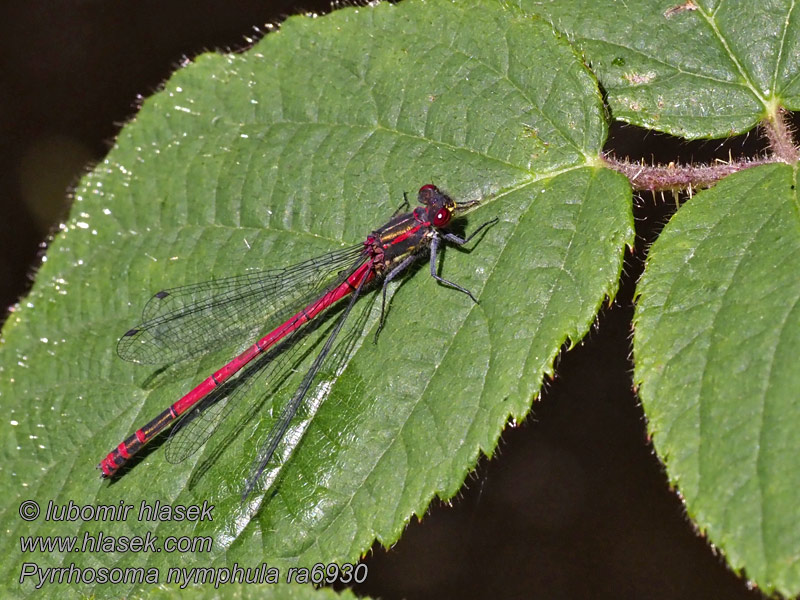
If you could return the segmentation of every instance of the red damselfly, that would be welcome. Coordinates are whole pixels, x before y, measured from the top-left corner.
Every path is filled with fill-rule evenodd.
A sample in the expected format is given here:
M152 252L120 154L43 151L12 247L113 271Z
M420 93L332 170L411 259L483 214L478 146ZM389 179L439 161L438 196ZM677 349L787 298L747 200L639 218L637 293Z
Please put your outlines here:
M113 477L144 445L183 416L167 440L167 460L177 464L203 445L226 417L253 380L271 377L281 370L276 366L293 354L287 351L314 320L345 298L350 297L294 395L282 409L258 453L242 494L243 500L250 494L280 443L335 342L355 304L364 291L382 279L382 304L378 331L382 328L385 314L387 285L427 252L430 256L430 274L440 283L460 291L477 301L469 290L437 275L437 254L443 241L461 246L497 219L485 222L466 238L445 230L453 219L479 201L456 202L436 187L430 184L421 187L417 196L421 206L399 215L408 202L383 226L370 233L362 243L281 269L255 272L157 292L145 306L141 324L125 333L117 344L118 356L133 362L156 365L174 363L206 351L209 346L234 341L237 335L257 333L258 340L117 446L99 464L103 477ZM239 387L231 393L223 384L238 373Z

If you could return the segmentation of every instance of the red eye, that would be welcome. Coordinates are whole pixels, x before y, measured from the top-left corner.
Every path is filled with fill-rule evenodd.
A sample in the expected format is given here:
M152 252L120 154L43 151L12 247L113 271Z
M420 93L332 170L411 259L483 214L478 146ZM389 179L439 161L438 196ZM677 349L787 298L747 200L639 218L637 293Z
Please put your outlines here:
M447 225L451 219L451 212L443 208L436 213L432 221L434 226L439 228L443 227Z
M421 194L425 192L432 191L438 191L438 190L435 185L431 184L425 184L427 185L423 185L419 190L420 195Z

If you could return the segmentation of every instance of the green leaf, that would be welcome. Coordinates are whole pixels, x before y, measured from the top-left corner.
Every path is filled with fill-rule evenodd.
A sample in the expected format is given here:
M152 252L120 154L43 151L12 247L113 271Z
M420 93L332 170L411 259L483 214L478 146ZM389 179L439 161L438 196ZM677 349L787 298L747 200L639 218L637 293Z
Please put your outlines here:
M329 588L315 589L311 584L303 585L278 585L270 583L260 584L220 584L216 590L212 583L211 585L197 585L181 588L176 586L162 587L150 591L145 595L133 597L151 600L169 600L175 598L184 598L217 600L222 597L233 600L355 600L356 596L347 589L338 594ZM368 600L369 597L359 596Z
M644 277L639 284L634 336L635 376L657 451L667 465L670 479L679 489L695 522L724 553L734 569L743 569L767 594L774 590L791 597L800 592L800 518L800 481L798 477L800 406L797 401L800 382L797 357L800 352L800 233L795 171L787 165L773 165L737 174L695 197L677 213L651 248Z
M738 176L698 196L679 212L652 248L645 275L637 291L640 297L635 326L635 374L655 445L695 522L724 553L735 570L742 569L763 589L793 596L800 593L800 538L796 446L791 442L798 385L790 366L798 336L798 320L790 312L796 301L796 266L791 259L797 239L798 217L792 170L784 166ZM798 108L798 22L796 6L789 2L693 2L635 2L622 9L614 2L545 2L535 9L580 46L607 93L608 102L614 118L688 138L719 137L748 131L765 118L774 118L779 108Z
M213 546L180 553L180 566L290 565L357 561L376 540L393 544L413 514L421 515L434 497L451 498L482 453L490 454L506 421L524 417L563 342L575 343L586 333L603 301L615 293L625 245L633 242L630 190L625 178L597 166L607 127L595 81L566 43L545 22L495 3L406 2L340 10L322 19L293 18L242 55L205 55L177 73L123 130L113 151L77 188L71 216L51 245L32 291L3 329L1 396L8 417L1 427L0 483L7 494L0 518L4 524L2 580L18 581L22 562L34 560L43 567L155 567L163 580L179 554L163 552L20 553L21 536L147 536L208 536ZM474 291L481 303L435 283L424 267L394 286L385 328L375 346L376 315L374 309L347 362L322 375L264 483L269 485L244 506L239 499L253 456L281 402L290 396L314 354L299 358L276 397L255 400L252 419L240 431L232 424L180 466L168 465L157 446L116 481L100 481L93 466L111 449L230 358L231 352L215 352L190 365L161 370L124 363L113 352L119 335L135 324L148 295L160 289L261 268L284 266L356 242L389 218L406 192L432 181L460 200L483 199L464 225L468 232L487 219L500 218L467 252L445 251L441 274ZM127 518L101 522L20 520L20 502L30 499L40 504L134 506ZM172 505L213 505L213 521L154 521L135 518L142 502ZM118 598L120 586L85 584L69 591ZM45 586L45 592L62 598L63 586ZM16 590L33 594L34 577Z
M607 100L615 119L687 138L722 137L748 131L766 116L772 115L779 105L794 110L800 106L800 14L791 0L780 0L720 2L716 0L648 0L626 3L623 10L615 0L543 0L533 8L579 45L607 93Z

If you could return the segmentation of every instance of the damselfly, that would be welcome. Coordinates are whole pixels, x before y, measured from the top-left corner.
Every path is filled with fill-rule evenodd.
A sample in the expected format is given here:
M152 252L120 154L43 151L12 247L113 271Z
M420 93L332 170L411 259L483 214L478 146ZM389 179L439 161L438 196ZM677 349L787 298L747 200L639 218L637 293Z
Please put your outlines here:
M362 243L281 269L255 272L157 292L143 309L142 324L126 332L118 342L117 352L122 359L145 364L170 364L202 352L202 345L234 340L237 334L261 331L261 338L117 446L98 464L104 478L114 476L142 447L182 416L181 422L172 431L167 444L167 460L177 464L201 447L229 414L248 383L243 382L233 393L222 384L233 377L259 379L282 371L275 366L293 353L281 351L297 342L310 323L349 296L347 302L291 400L283 407L252 465L242 496L243 500L251 493L280 443L331 350L359 296L382 279L382 303L378 332L384 323L387 285L426 253L430 253L430 273L439 283L459 290L477 302L470 290L437 275L437 254L443 242L461 246L497 219L485 222L466 238L445 230L454 218L479 201L456 202L430 183L421 187L417 196L421 205L410 212L399 214L403 207L384 225L370 233ZM227 403L217 404L226 396Z

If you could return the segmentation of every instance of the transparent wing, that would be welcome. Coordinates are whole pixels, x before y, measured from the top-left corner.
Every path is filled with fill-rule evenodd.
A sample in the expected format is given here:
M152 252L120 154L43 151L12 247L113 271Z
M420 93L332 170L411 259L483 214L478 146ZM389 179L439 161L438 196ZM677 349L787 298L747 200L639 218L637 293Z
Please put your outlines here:
M234 422L242 422L250 418L261 406L264 399L278 390L305 353L309 353L313 348L303 343L303 338L316 328L324 325L327 320L323 314L316 319L291 334L277 346L256 359L237 376L216 389L193 409L185 414L172 429L166 443L165 456L170 463L179 463L192 455L218 430L219 426L235 412ZM316 374L329 353L329 346L340 330L359 294L359 289L337 320L331 334L303 382ZM299 397L290 416L289 414L291 403L282 409L281 415L268 436L269 441L274 439L276 448L286 427L282 423L288 415L287 426L305 394L305 389L302 394L295 394L293 401ZM366 320L367 310L353 325L345 340L351 341L362 330ZM349 350L349 346L344 350L336 349L331 355L342 361L346 360ZM257 462L264 460L262 451ZM233 428L232 435L238 430L238 425Z
M191 456L200 448L239 405L243 404L242 400L253 390L260 394L276 391L295 363L303 346L300 339L325 320L321 314L315 321L291 333L279 344L269 351L258 357L238 375L214 390L191 410L184 414L171 430L166 445L165 454L167 461L176 465ZM254 400L253 405L256 409L259 403Z
M261 446L252 467L242 495L242 502L244 502L257 485L264 471L285 435L290 424L304 400L314 380L330 356L339 354L342 360L346 359L341 353L331 352L337 337L343 328L365 285L370 278L371 274L365 274L341 315L337 317L336 323L294 395L290 400L281 410L265 441ZM356 325L358 331L363 325L365 319L359 318ZM345 346L349 346L346 340Z
M234 341L252 337L259 332L268 331L287 318L302 301L322 292L343 270L353 266L361 255L364 246L360 244L339 250L281 269L258 271L160 291L149 300L143 311L141 324L125 333L119 341L117 347L118 355L125 360L146 364L167 364L211 351Z

